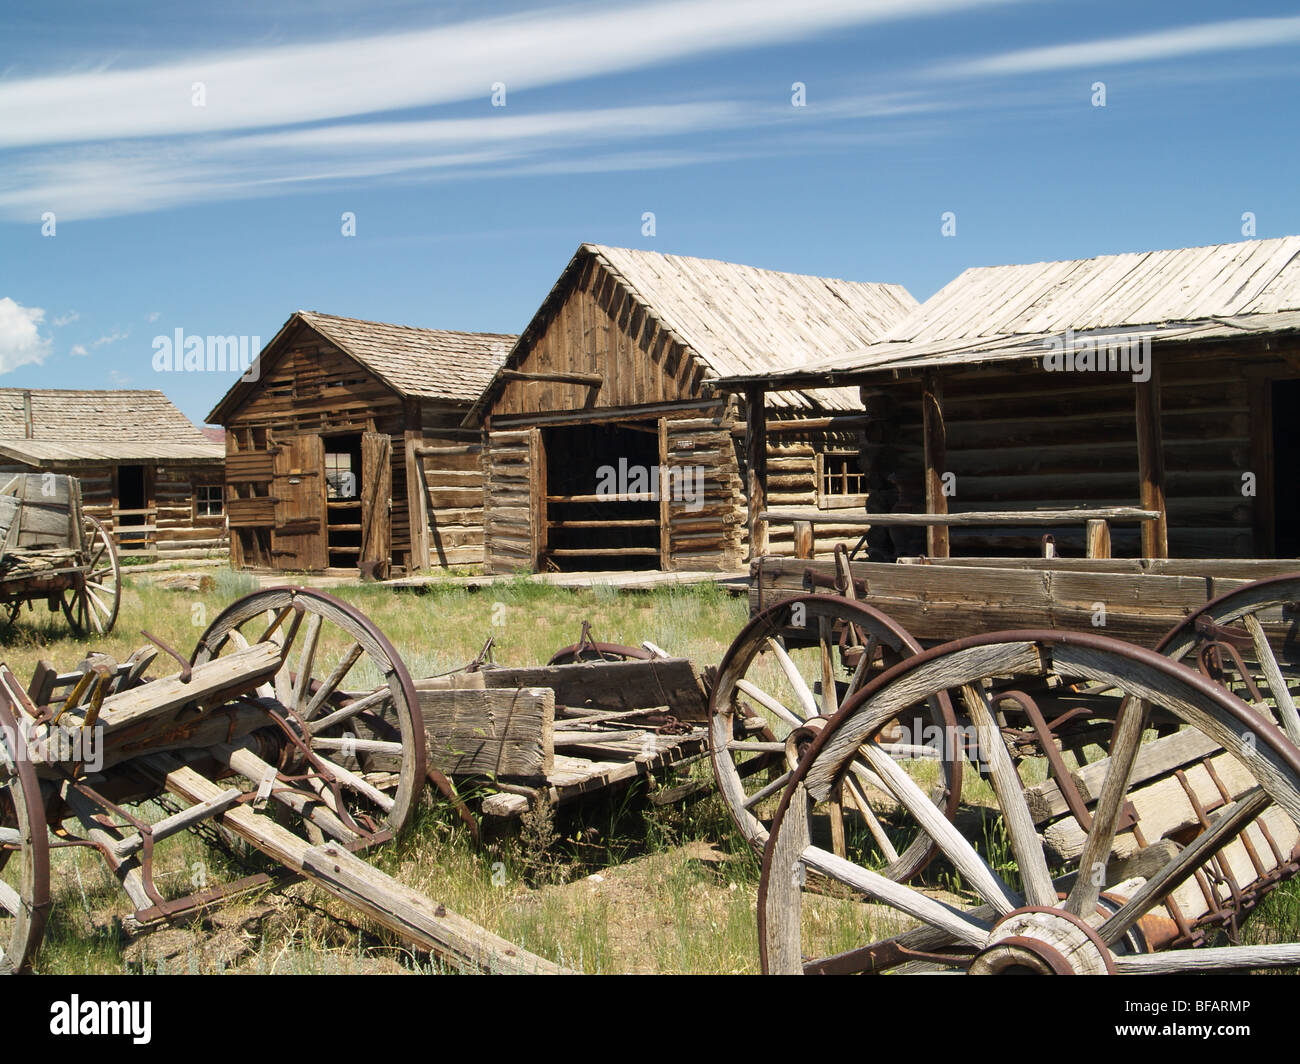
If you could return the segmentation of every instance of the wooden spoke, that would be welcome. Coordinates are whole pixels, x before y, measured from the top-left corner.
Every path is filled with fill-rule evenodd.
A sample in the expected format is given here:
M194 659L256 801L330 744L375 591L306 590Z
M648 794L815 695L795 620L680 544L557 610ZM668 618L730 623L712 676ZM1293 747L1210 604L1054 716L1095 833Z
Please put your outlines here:
M1247 946L1227 946L1212 948L1182 949L1163 953L1115 956L1114 963L1118 975L1154 975L1203 971L1240 970L1297 966L1300 962L1300 942L1286 944Z
M1300 744L1300 718L1294 700L1262 626L1256 616L1248 613L1241 618L1251 637L1257 659L1276 705L1278 716L1284 730L1293 743Z
M358 753L373 753L400 756L403 749L402 743L364 739L351 737L341 738L318 738L313 741L313 748L328 750L354 751Z
M1140 699L1125 698L1120 707L1109 752L1109 764L1079 864L1079 873L1067 899L1065 909L1078 917L1094 911L1103 881L1105 868L1110 859L1121 811L1127 794L1129 781L1149 714L1147 704Z
M964 912L817 847L809 846L800 857L806 866L869 897L945 931L959 941L979 945L987 939L990 926L983 921L974 919Z
M921 827L982 898L1000 913L1006 913L1019 906L1021 901L984 861L974 848L912 779L891 757L869 744L863 744L861 753L889 790L917 821Z
M752 809L765 799L778 792L785 786L793 775L793 771L786 771L747 797L744 802L743 807L747 810Z
M831 622L827 617L823 616L818 619L821 674L821 715L830 718L838 709L835 675L834 648Z
M775 656L780 667L794 691L804 714L803 720L819 715L816 700L811 689L790 656L788 652L778 639L770 638L766 641L768 648Z
M302 715L304 720L311 721L322 706L327 702L362 655L364 649L359 642L353 642L345 656L311 697Z
M736 682L737 688L760 705L767 709L794 728L802 727L804 721L780 702L748 680L741 679Z
M747 741L733 741L727 744L727 749L732 752L745 753L784 753L786 749L785 743L779 742Z
M379 689L353 701L324 717L309 723L308 729L313 735L330 730L362 713L381 705L391 698L391 693L386 687Z
M18 891L0 879L0 906L12 916L17 916L23 911L23 903Z
M888 863L892 865L899 860L899 855L874 812L871 808L869 802L854 778L850 776L845 779L844 786L851 801L865 821L872 836Z
M394 806L394 800L360 776L330 760L318 757L320 767L344 786L352 789L363 795L385 812L389 812Z
M319 641L323 619L321 615L313 613L308 619L305 633L298 661L296 677L291 694L290 709L296 712L304 708L306 695L310 688L315 656Z
M983 689L968 683L961 688L962 698L975 726L979 750L988 767L994 789L1005 818L1006 827L1024 886L1027 904L1050 907L1056 904L1057 897L1045 856L1023 793L1022 785Z
M1189 878L1227 844L1237 838L1241 831L1267 808L1271 800L1261 789L1255 788L1251 793L1217 813L1209 827L1145 882L1117 911L1104 921L1098 929L1099 936L1108 944L1118 943L1137 921Z

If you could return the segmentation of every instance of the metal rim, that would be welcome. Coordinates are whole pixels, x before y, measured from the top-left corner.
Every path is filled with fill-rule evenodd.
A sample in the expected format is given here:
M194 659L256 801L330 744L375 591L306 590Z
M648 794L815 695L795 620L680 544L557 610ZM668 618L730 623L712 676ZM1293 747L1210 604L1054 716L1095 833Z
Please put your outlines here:
M849 679L842 696L837 688L832 699L818 702L809 687L804 687L802 708L794 710L769 696L769 722L758 719L757 708L764 692L752 690L751 674L761 653L770 652L778 658L784 671L795 666L778 634L791 629L792 614L799 609L802 623L793 627L818 632L815 651L821 662L823 691L827 690L829 644L836 624L852 628L852 638L861 646L874 644L890 655L904 660L921 652L920 645L896 620L861 602L835 595L811 594L794 596L760 612L737 634L720 665L710 698L710 755L720 794L741 833L760 854L768 839L768 828L752 810L766 796L779 794L813 728L824 726L833 714L822 712L806 718L785 739L794 745L785 754L762 752L779 741L771 722L779 718L788 728L808 712L810 698L818 711L837 706L841 698L851 698L873 662L857 662L862 668L849 668L841 653L840 663ZM888 878L903 880L920 872L936 850L921 836L909 840L898 852L875 811L860 809L873 792L860 773L847 783L849 802L833 801L829 807L830 817L842 816L840 809L848 805L864 821L884 859ZM961 790L961 760L945 740L941 749L941 774L935 789L949 818L956 812ZM927 705L928 721L946 738L955 735L956 717L946 692ZM746 780L765 768L764 758L779 765L784 760L787 772L746 791ZM763 728L750 733L747 715Z
M17 880L16 888L8 883L0 893L0 973L24 972L28 969L42 939L51 900L48 838L39 783L13 708L5 694L0 692L0 798L0 828L16 832L16 838L0 846L0 871L11 869L9 880ZM18 875L12 875L12 865L17 861Z
M1046 670L1108 683L1126 696L1125 706L1142 706L1147 697L1206 735L1243 764L1258 787L1236 800L1239 816L1252 811L1252 821L1276 804L1295 826L1300 826L1300 752L1269 722L1221 686L1155 652L1094 634L1038 630L989 634L943 644L899 664L855 695L813 741L784 794L765 851L758 900L760 952L763 971L792 969L790 934L797 934L798 915L781 914L783 905L800 904L793 868L826 863L812 846L804 846L792 857L789 847L801 848L803 835L789 824L802 822L794 803L817 795L838 770L835 763L890 712L890 699L924 697L937 683L951 689L954 676L940 673L943 666L965 668L974 677L981 667L999 676L1016 671L1039 675ZM953 934L965 934L967 950L987 944L988 925L948 913L933 903L919 905L914 892L884 901L932 926L806 965L807 970L838 971L884 970L921 955L908 941L929 950L961 940ZM1089 912L1097 906L1102 884L1091 888L1078 876L1065 903L1041 886L1018 906L1009 895L993 916L1038 905ZM1169 891L1149 898L1134 895L1136 910L1099 929L1112 950L1132 948L1138 926ZM1186 951L1178 958L1191 968L1245 964L1250 946ZM1190 845L1149 878L1179 877L1178 884L1191 878L1203 862L1192 858ZM1090 830L1079 860L1082 866L1090 845L1109 856L1116 831L1103 825L1095 840ZM1251 819L1229 832L1235 823L1231 817L1218 823L1212 853L1233 842ZM1149 955L1121 958L1120 970L1137 973L1158 970ZM1098 813L1093 825L1118 812L1127 788L1114 789L1106 814ZM950 834L943 843L949 858L963 845L979 860L968 842ZM1020 835L1026 853L1016 852L1017 864L1027 867L1033 845ZM1276 963L1300 963L1300 944L1282 949L1290 959ZM1128 756L1135 756L1141 736L1139 725ZM852 874L859 888L868 875ZM1005 817L1008 803L999 796L999 806ZM793 832L783 847L782 830ZM1122 778L1129 779L1130 760ZM1145 939L1150 925L1140 927ZM893 891L911 891L895 884Z
M407 669L388 638L358 609L324 592L289 586L255 592L231 604L209 626L196 645L191 662L198 665L218 655L227 645L272 640L282 643L282 668L261 693L261 703L279 722L297 754L304 757L303 746L324 765L303 764L304 774L333 775L347 799L343 812L359 823L358 812L374 820L376 814L395 836L408 825L416 811L428 770L425 738L417 694ZM350 693L342 687L348 675L364 657L382 680L372 692ZM327 673L317 651L326 623L345 634L347 649L336 653ZM382 788L383 801L363 788L364 776L395 762L396 789ZM242 630L246 626L258 635L251 640ZM357 730L372 734L358 738Z

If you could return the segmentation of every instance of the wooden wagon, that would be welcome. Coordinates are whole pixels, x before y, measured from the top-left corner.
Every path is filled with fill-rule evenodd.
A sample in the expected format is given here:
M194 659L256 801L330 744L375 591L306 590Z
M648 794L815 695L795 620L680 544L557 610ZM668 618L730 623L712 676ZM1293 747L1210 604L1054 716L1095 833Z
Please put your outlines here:
M50 473L17 474L0 489L0 600L12 624L23 605L44 601L51 612L61 611L77 635L109 633L117 620L121 588L121 576L117 550L110 534L98 520L82 511L80 482L74 477Z
M1267 967L1300 963L1300 945L1241 941L1244 916L1300 866L1300 574L1276 574L1282 563L1067 561L912 564L852 562L840 551L833 562L766 558L754 564L754 616L723 659L711 704L711 747L717 781L739 826L765 858L758 916L766 969L785 972L947 971L1140 974L1182 970ZM818 894L845 892L870 901L868 924L898 931L847 951L823 952L801 920L812 884Z

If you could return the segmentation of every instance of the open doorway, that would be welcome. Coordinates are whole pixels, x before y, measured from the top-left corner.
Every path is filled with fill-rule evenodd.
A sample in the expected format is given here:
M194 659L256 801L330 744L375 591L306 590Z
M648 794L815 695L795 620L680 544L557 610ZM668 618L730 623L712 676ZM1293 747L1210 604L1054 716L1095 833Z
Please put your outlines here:
M540 563L542 567L566 570L654 569L660 566L660 508L658 498L658 423L647 421L608 425L563 426L543 430L542 439L545 456Z
M354 568L358 566L362 539L362 478L361 436L357 434L324 437L327 541L328 566L332 568Z
M113 522L118 546L123 550L130 551L146 550L150 544L147 470L143 465L118 465L117 470L117 506Z
M1300 461L1300 380L1281 380L1273 382L1271 400L1272 414L1274 549L1277 558L1291 558L1300 556L1300 495L1288 474Z

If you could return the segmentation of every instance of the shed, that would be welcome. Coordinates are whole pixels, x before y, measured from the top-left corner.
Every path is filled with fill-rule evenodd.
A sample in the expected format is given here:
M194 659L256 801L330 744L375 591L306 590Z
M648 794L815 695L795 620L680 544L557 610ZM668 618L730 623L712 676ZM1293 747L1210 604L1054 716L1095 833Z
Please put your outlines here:
M102 521L122 553L190 557L227 549L222 494L223 447L209 440L162 392L155 390L77 390L0 388L0 480L14 473L47 472L74 475L81 483L82 511Z
M743 453L743 405L706 389L707 377L792 367L861 348L873 342L917 305L899 285L853 282L770 271L732 263L583 243L565 268L466 423L482 421L487 452L486 518L487 565L491 570L608 568L733 569L744 557L747 459ZM785 501L833 509L859 504L856 431L861 422L853 391L789 389L768 397L775 417L771 445L756 462L767 466L774 491Z
M1128 507L1157 512L1160 518L1113 530L1115 552L1146 557L1264 557L1300 555L1300 502L1286 473L1300 458L1300 235L1202 247L1108 255L1088 259L967 269L873 345L807 366L771 372L730 374L718 386L739 391L857 387L869 420L863 461L875 510L957 515L1038 509ZM893 531L875 539L878 549L935 556L1037 552L1045 530L1064 553L1085 550L1082 526L963 525L959 519L950 528L930 527L927 543L905 542Z
M515 336L423 329L301 311L294 313L207 418L225 429L226 487L234 566L302 571L366 569L376 574L483 562L483 482L478 431L461 424L513 344Z

